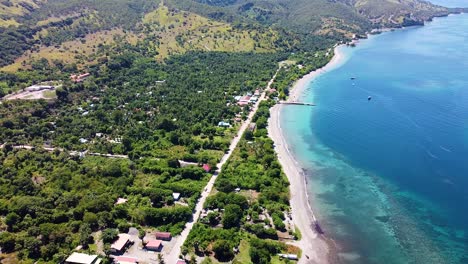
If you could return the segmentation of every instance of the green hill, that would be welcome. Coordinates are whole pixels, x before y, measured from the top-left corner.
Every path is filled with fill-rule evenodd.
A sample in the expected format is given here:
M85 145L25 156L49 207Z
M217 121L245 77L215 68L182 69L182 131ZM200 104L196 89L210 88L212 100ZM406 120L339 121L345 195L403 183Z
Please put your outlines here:
M166 15L157 10L160 4L159 0L5 0L0 3L0 66L10 65L2 70L14 71L21 67L26 67L36 60L44 57L50 61L62 57L66 63L77 63L83 65L96 61L111 50L117 51L116 45L141 45L160 60L172 54L180 54L189 50L238 51L310 50L341 40L350 38L355 34L363 34L376 27L394 27L418 24L435 16L447 15L450 10L419 0L257 0L166 0L163 5L167 8ZM169 13L170 20L160 20Z

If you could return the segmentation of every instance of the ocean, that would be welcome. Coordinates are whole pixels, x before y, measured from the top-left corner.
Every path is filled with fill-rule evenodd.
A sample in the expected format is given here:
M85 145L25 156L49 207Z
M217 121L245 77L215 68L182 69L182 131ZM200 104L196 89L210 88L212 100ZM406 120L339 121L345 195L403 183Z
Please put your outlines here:
M435 19L422 27L413 27L380 34L361 41L357 47L340 47L340 53L344 56L341 65L321 75L307 85L301 101L317 103L316 107L300 106L284 106L281 115L281 125L292 153L306 173L312 206L327 236L337 243L339 256L343 263L377 264L425 263L468 263L468 13Z

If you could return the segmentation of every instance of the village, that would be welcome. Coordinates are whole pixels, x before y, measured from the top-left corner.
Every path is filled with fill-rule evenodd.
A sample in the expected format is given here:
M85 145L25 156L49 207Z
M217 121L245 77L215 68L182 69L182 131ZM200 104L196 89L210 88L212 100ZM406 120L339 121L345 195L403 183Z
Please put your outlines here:
M162 259L169 263L181 264L187 262L180 258L180 248L194 223L199 219L201 223L208 222L214 217L220 219L225 209L211 208L204 208L205 199L210 195L216 178L222 166L228 159L240 139L239 135L246 131L254 132L256 128L256 123L251 121L260 103L267 96L275 94L276 90L270 87L272 80L263 94L260 89L240 95L232 96L233 100L228 100L227 106L233 105L240 106L240 111L231 119L218 121L218 127L239 129L229 149L214 170L209 164L177 160L181 167L191 166L200 167L207 173L213 173L211 180L203 191L198 203L202 207L195 209L193 222L186 225L186 234L173 239L171 233L147 229L142 235L141 230L131 226L126 233L119 233L110 245L110 251L108 256L112 259L113 263L120 264L140 263L144 264L161 263ZM66 264L98 264L102 261L98 254L86 254L80 245L65 261ZM277 234L273 219L266 209L261 208L258 214L247 216L246 223L251 225L263 223L263 228ZM31 86L16 94L16 98L9 97L4 100L23 99L31 99L30 93L41 93L45 91L55 91L61 84L54 86L49 83L43 83ZM284 219L285 232L278 232L279 241L293 241L294 237L290 235L296 231L290 214L285 214ZM104 140L114 144L122 144L122 139L118 136L113 138L101 132L96 132L94 138L79 138L79 144L85 144L92 143L96 140ZM82 158L86 155L91 155L112 158L121 158L128 159L128 156L102 153L96 153L85 150L83 151L69 151L70 154L79 156ZM88 115L93 108L93 102L99 102L99 98L92 98L87 100L87 106L79 107L75 110L80 112L82 116ZM172 197L175 204L182 206L189 206L179 192L173 192ZM75 83L80 83L90 77L89 73L70 76L70 80ZM248 196L251 190L242 190L237 186L233 192ZM116 206L125 204L129 199L120 196L115 203ZM297 260L297 255L291 254L281 254L282 258ZM51 152L56 150L65 151L46 144L43 149ZM34 146L19 145L12 148L34 149ZM102 255L106 253L100 245L95 253ZM102 244L101 238L97 236L98 244ZM157 85L164 85L164 81L158 81ZM271 97L274 101L278 102L278 97ZM122 104L122 110L127 104ZM224 227L218 224L218 228Z

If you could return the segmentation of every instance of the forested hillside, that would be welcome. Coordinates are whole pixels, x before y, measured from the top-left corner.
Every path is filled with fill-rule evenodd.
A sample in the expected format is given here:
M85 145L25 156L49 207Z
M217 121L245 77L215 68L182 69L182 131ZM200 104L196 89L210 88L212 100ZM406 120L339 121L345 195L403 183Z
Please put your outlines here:
M336 1L318 0L263 0L259 1L237 0L166 0L163 4L158 0L104 0L100 1L56 0L5 0L0 3L0 66L12 65L2 70L12 71L30 65L32 61L45 57L49 62L60 57L68 57L67 63L77 63L84 65L88 61L96 62L97 58L103 57L103 53L97 50L103 46L110 47L116 46L114 34L135 46L139 43L144 43L146 48L154 50L161 59L171 54L180 54L188 50L249 51L265 51L315 48L363 33L375 27L419 24L432 17L448 14L449 10L418 0L391 1L363 0L340 0Z

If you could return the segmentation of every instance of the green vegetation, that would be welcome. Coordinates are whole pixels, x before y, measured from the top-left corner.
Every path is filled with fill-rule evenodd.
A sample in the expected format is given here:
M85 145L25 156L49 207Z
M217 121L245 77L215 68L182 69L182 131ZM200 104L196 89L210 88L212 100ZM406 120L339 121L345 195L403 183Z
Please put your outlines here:
M210 176L197 166L182 167L178 159L199 163L216 164L235 132L228 128L217 128L219 120L230 120L242 109L233 104L225 105L233 100L233 96L263 86L273 73L281 56L272 54L226 53L189 53L171 58L163 64L129 51L120 55L114 55L107 63L91 69L92 76L82 83L64 82L64 86L56 91L58 98L55 102L37 101L4 101L0 106L1 118L0 134L6 144L0 157L2 178L0 182L0 214L5 216L6 232L2 233L2 247L5 252L15 250L19 259L40 259L45 262L56 263L78 245L94 247L91 234L103 230L105 242L114 232L106 229L115 227L124 232L132 225L179 233L190 218L196 201ZM67 71L45 63L31 71L3 75L9 87L19 86L53 72L58 78L66 79ZM231 204L236 198L226 205L226 214L218 222L234 228L242 223L242 211L248 207L245 197L239 196L237 205ZM111 159L73 154L72 150L129 155L127 159ZM186 205L173 204L172 192L180 192ZM114 205L118 197L126 197L128 202L122 205ZM32 246L28 241L42 233L42 239ZM16 145L33 145L35 150L16 149ZM43 150L43 144L61 148L50 152ZM224 251L220 243L219 252Z
M239 247L240 241L244 239L239 255L236 259L243 259L243 263L269 263L271 257L281 252L286 252L286 245L280 242L260 240L264 239L271 239L278 240L278 234L289 236L288 232L292 233L292 227L285 224L285 215L289 210L289 184L277 160L273 147L273 142L268 138L266 130L267 120L269 116L269 109L274 102L270 100L261 103L256 115L252 118L256 125L255 131L246 131L230 159L224 166L222 172L218 177L215 186L218 192L209 196L204 205L205 213L190 234L184 246L185 253L191 251L199 255L210 255L212 251L219 261L233 260L234 254L233 248ZM234 193L236 188L241 189L239 193ZM215 246L228 245L220 249ZM247 247L246 242L254 245ZM242 252L249 249L249 253Z
M5 150L0 155L1 168L0 172L3 176L0 185L0 213L5 216L6 231L1 234L0 245L4 252L16 251L21 259L41 259L46 262L56 263L61 261L72 249L79 245L87 246L94 243L91 234L98 230L104 230L102 237L105 243L110 243L117 233L116 228L125 233L130 225L139 225L156 227L161 230L167 230L176 234L181 231L180 227L190 218L195 199L199 194L199 182L206 182L207 176L199 180L184 179L186 186L183 198L189 202L187 206L173 205L171 193L180 191L174 183L179 182L177 174L163 179L163 175L144 174L139 164L126 160L112 160L95 157L80 158L63 153L49 153L38 150ZM126 197L128 202L121 205L113 205L118 197ZM140 178L151 178L151 186L143 186ZM184 169L180 168L177 173L182 174Z
M55 91L45 91L43 95L47 100L13 100L0 102L0 246L8 263L60 263L78 245L86 252L108 255L109 244L121 233L137 226L141 237L149 230L167 231L178 235L192 216L197 200L211 175L200 166L208 163L213 170L237 132L239 120L247 117L249 106L240 107L234 98L264 87L278 68L278 63L283 62L266 102L262 102L253 120L256 125L247 130L215 183L215 190L206 200L203 214L184 244L183 252L207 257L203 262L232 261L236 263L285 263L275 255L282 253L301 254L299 249L285 244L282 239L298 239L302 236L289 220L289 184L276 157L272 140L268 138L266 128L270 108L277 98L286 99L293 82L303 75L326 64L333 54L330 46L376 27L408 25L448 13L446 9L415 0L389 1L377 5L376 1L274 0L252 2L241 0L122 0L5 0L0 2L0 97L46 81L61 84ZM74 83L69 75L90 72L90 77ZM217 127L220 120L231 123L233 127ZM174 202L173 193L180 193L182 199ZM126 198L126 203L116 204L117 198Z

